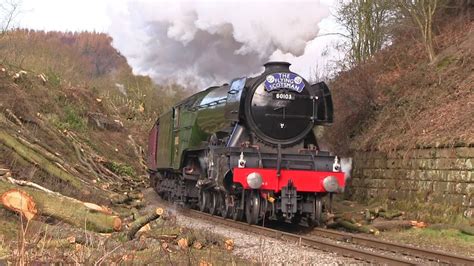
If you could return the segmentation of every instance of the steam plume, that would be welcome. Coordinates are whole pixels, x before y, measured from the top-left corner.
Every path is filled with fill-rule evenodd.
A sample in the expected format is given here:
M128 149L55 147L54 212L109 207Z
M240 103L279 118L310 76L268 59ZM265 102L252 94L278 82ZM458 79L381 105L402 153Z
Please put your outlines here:
M329 15L328 8L317 1L200 1L175 1L152 1L129 2L123 6L115 6L111 14L112 24L110 31L114 39L114 43L128 59L137 72L149 75L159 82L171 80L201 86L227 82L232 78L257 73L261 70L261 65L277 54L291 54L298 57L304 54L307 43L315 38L319 32L318 23Z

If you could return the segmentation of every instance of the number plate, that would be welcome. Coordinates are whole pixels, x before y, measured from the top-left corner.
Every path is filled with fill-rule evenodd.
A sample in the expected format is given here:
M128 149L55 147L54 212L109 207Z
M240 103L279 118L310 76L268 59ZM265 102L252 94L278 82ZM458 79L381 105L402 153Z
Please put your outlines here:
M273 95L273 99L280 100L295 100L295 95L291 93L274 93Z

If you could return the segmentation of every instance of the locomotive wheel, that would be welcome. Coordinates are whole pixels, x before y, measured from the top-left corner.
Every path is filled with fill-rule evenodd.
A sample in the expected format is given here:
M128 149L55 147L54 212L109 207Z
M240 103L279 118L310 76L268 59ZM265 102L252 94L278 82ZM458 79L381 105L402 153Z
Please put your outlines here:
M221 193L220 196L220 204L221 208L220 209L220 213L223 218L229 218L232 212L232 207L227 204L226 197L225 193Z
M210 201L210 195L209 191L207 191L201 190L200 193L199 197L198 206L200 211L205 212L208 208Z
M315 219L318 225L321 225L322 223L322 219L323 205L322 198L319 196L318 195L315 199Z
M216 214L219 202L219 197L217 193L215 192L211 192L209 193L210 197L209 208L209 212L211 215L215 215Z
M312 228L316 226L319 226L323 224L323 219L322 215L323 209L323 204L321 196L316 196L315 199L315 210L314 214L307 218L307 222L309 227Z
M261 199L259 194L257 191L253 190L249 195L246 203L245 210L246 220L248 224L254 224L258 223L260 211L261 203Z
M244 213L244 211L245 210L237 208L241 205L241 199L234 199L234 205L235 206L231 207L231 211L232 219L236 221L240 221L243 219Z
M243 214L244 214L243 210L239 209L238 209L235 207L233 207L232 214L232 219L236 221L241 221L243 218Z

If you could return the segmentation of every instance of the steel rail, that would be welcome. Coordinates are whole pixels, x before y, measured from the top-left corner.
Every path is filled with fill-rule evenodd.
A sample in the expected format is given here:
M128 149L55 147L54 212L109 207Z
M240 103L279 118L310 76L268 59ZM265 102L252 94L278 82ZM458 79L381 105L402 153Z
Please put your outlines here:
M346 242L378 249L400 253L407 255L439 262L443 262L451 264L462 265L474 265L474 258L472 257L463 256L437 251L415 247L404 244L399 244L364 236L343 232L319 228L315 228L311 233L318 236Z
M372 252L334 243L325 239L319 239L306 236L298 235L265 227L254 225L250 225L246 223L223 218L219 216L215 216L191 209L185 209L181 212L184 214L189 214L193 217L207 220L219 223L223 225L246 231L255 233L282 240L290 241L299 244L320 249L325 251L334 252L345 257L349 257L360 260L378 263L378 264L399 265L415 265L415 263L404 259Z

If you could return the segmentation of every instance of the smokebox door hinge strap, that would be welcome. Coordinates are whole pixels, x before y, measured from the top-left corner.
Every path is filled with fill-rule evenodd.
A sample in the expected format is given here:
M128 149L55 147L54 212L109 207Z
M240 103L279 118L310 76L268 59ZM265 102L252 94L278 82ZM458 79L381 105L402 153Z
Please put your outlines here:
M281 144L278 144L277 147L277 176L280 177L281 173L281 161L282 157L281 152Z

